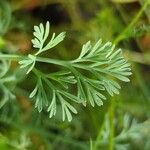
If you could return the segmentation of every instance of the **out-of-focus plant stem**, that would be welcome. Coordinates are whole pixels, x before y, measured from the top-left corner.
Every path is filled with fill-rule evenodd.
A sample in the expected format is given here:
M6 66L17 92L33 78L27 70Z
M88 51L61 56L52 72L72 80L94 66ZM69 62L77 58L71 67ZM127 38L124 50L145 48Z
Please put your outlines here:
M104 117L103 123L99 130L97 137L93 145L93 150L97 150L97 149L101 135L101 131L103 130L104 126L105 119Z
M141 53L132 51L126 50L126 52L124 52L125 57L130 60L137 63L146 65L150 65L150 58L149 60L150 56L150 53Z
M68 9L65 10L69 12L68 13L72 22L75 28L76 27L80 27L82 25L82 21L83 22L79 12L79 7L78 9L77 1L71 0L62 0L62 4Z
M114 100L113 98L110 103L111 103L109 110L109 115L110 129L109 142L109 150L113 150L114 148L114 110L115 106L113 105L115 105Z
M131 28L133 27L140 17L150 2L150 0L147 0L143 5L143 6L139 11L132 21L131 22L123 31L114 41L114 45L115 43L116 45L122 40L123 40L126 35L126 34L130 29ZM110 105L108 112L109 111L110 128L111 132L109 136L109 150L113 150L114 148L114 121L115 106L115 102L112 98ZM146 62L142 60L143 56L141 55L137 55L142 59L139 59L137 60L134 55L134 53L130 52L126 54L130 57L127 57L132 61L134 61L140 63L149 63L149 61ZM93 145L93 150L97 150L98 144L99 144L98 140L99 141L101 137L101 132L103 128L104 124L105 121L104 120L101 128L100 128L98 133L97 136L95 143Z
M126 34L135 24L138 20L142 14L143 12L150 3L150 0L146 0L142 7L137 14L133 19L131 22L123 31L114 41L114 45L115 43L116 45L122 40L125 38ZM113 150L114 148L114 139L113 141L114 135L114 115L115 111L114 113L115 107L115 101L113 100L111 100L109 111L109 115L110 127L109 144L109 150Z
M0 48L4 46L5 44L5 42L3 38L1 36L0 39Z
M114 41L115 44L117 44L126 37L126 33L132 28L141 16L143 12L147 7L150 3L150 0L146 0L143 5L139 12L138 12L134 18L131 22L123 31Z

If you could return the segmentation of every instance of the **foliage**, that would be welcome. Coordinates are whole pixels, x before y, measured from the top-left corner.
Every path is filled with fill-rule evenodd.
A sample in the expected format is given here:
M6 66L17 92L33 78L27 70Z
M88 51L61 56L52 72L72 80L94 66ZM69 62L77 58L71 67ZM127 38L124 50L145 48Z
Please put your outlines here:
M72 120L71 112L76 114L78 112L70 102L66 100L71 100L77 103L82 103L85 107L88 100L93 107L97 104L99 106L103 105L103 100L105 100L107 96L104 96L103 91L105 90L112 96L115 94L119 94L120 85L113 79L113 77L118 79L122 81L128 82L129 80L127 76L131 75L130 68L129 69L130 64L123 58L121 49L115 50L115 46L111 42L103 43L101 39L92 46L90 41L83 45L81 52L78 58L74 60L70 61L50 60L47 58L39 58L37 57L39 54L52 48L62 41L65 36L64 31L55 37L55 33L53 33L51 40L47 43L45 43L49 33L50 24L47 21L45 29L42 23L38 26L34 26L34 33L33 33L35 37L32 41L34 47L39 50L33 55L29 54L27 59L22 60L18 63L21 64L21 68L28 68L27 75L32 69L37 78L37 83L33 91L31 92L30 97L31 98L35 97L35 107L37 107L39 112L44 108L48 106L48 110L50 118L56 114L57 104L60 103L62 108L62 116L63 122L67 116L68 121ZM60 65L66 69L65 71L51 73L47 74L43 73L34 67L37 61L56 64ZM77 92L77 96L72 93L69 88L72 84L75 85L76 83ZM85 70L90 76L85 76L79 69ZM50 90L46 92L46 86Z
M63 150L89 150L146 150L150 150L149 133L150 99L149 86L149 61L150 21L149 10L150 0L132 0L124 1L115 0L109 1L63 0L59 1L51 0L24 0L20 1L14 0L2 0L0 3L0 149L6 150L9 149L16 150L20 149L33 150L56 150L61 148ZM131 83L124 85L124 82L129 82L129 77L131 73L132 68L133 77L130 77ZM127 60L132 64L131 68ZM32 33L33 28L33 38L31 41ZM50 20L51 24L47 21Z
M1 19L0 28L0 36L6 32L8 28L11 18L11 9L8 3L6 2L8 1L0 1L0 21Z
M1 73L0 71L0 88L2 92L3 96L1 98L0 105L0 109L8 100L16 98L15 97L15 96L12 92L10 88L7 87L7 83L12 83L14 82L15 84L16 79L14 75L15 74L9 75L7 73L9 70L10 65L10 61L4 60L2 58L0 68Z
M130 116L126 114L122 119L122 123L119 124L121 125L117 127L118 131L119 132L114 134L116 134L114 138L115 148L115 150L127 150L132 149L131 142L134 141L139 141L143 139L141 138L145 138L145 139L149 138L144 132L144 128L147 128L149 131L149 122L139 123L135 119L131 119L131 117ZM105 118L105 122L102 129L100 137L100 143L98 143L100 149L108 149L107 146L108 141L111 130L110 125L108 114L107 114ZM116 127L119 120L115 119L113 123L114 123ZM146 143L145 141L145 143L144 146Z

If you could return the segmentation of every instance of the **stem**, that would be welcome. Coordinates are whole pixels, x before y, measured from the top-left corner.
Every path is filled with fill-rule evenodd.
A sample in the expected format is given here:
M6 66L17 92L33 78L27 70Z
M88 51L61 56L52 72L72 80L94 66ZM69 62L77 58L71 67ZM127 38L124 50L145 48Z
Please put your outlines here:
M36 61L39 62L48 63L62 66L66 66L64 67L68 66L69 61L61 60L56 59L44 58L40 57L36 57Z
M116 45L122 40L125 38L126 34L135 24L138 20L142 14L143 12L146 8L150 2L150 0L146 0L139 12L137 14L131 22L123 31L114 41L114 42ZM114 150L114 117L115 103L112 98L110 105L109 112L110 129L109 142L109 150Z
M69 61L54 59L40 57L36 57L36 61L39 62L47 63L52 64L63 66L67 66L70 62ZM29 59L28 56L13 55L11 54L0 54L0 57L3 61L3 59L7 60L11 60L18 61L25 59Z
M114 40L114 43L117 44L122 40L125 38L126 34L129 30L131 28L132 28L141 16L143 12L150 3L150 0L146 0L139 12L138 12L134 18L131 22L127 27L128 28L125 28L121 34Z
M102 131L104 127L104 123L103 123L100 129L99 128L98 137L97 135L96 140L93 146L93 150L96 150L100 141L99 140L101 136L101 131ZM105 116L103 121L104 122L105 120Z
M1 83L8 82L15 81L15 77L13 76L8 76L10 77L3 78L1 79Z
M1 36L0 38L0 46L1 48L4 44L5 46L5 42L3 38Z
M45 78L45 74L44 74L40 71L35 68L34 67L32 71L34 72L33 73L38 77L39 75L41 79L42 78L53 91L55 89L56 90L55 86L48 80Z
M39 135L44 139L47 138L47 139L56 140L54 139L59 138L59 140L63 142L68 144L69 145L75 145L73 146L77 147L77 149L87 150L88 149L87 144L88 146L88 142L81 142L74 139L72 138L66 137L65 138L63 134L58 136L57 134L50 132L51 133L47 132L47 130L41 127L44 127L42 126L33 126L33 124L27 123L23 124L19 122L17 122L17 123L9 119L5 120L2 116L0 119L0 120L2 123L6 123L10 125L20 131L25 130L27 132L28 132ZM51 126L54 128L59 129L59 128L55 126Z
M16 60L17 61L23 59L24 57L19 55L7 54L0 54L0 59L3 60L3 59L10 60ZM27 58L26 56L25 58Z
M109 150L114 150L114 106L115 108L114 104L115 104L113 100L115 99L113 99L112 98L110 107L109 111L109 115L110 129L109 142Z

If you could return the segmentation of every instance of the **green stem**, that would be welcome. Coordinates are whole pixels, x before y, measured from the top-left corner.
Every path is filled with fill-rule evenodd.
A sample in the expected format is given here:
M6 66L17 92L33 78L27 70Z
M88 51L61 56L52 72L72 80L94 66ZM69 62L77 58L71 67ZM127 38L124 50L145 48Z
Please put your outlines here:
M114 150L114 111L115 105L114 107L115 102L114 104L114 98L113 100L112 98L111 103L109 110L109 115L110 129L109 142L109 150Z
M150 3L150 0L146 0L143 5L139 12L138 12L134 18L131 22L127 27L128 28L125 28L121 34L114 40L114 43L117 44L122 40L125 38L126 34L135 24L141 16L143 12Z
M47 63L52 64L63 66L68 66L66 65L70 62L68 61L61 60L46 58L40 57L36 57L36 61L39 62ZM29 59L28 56L13 55L11 54L0 54L0 57L3 61L3 59L7 60L11 60L18 61L25 59Z
M23 57L18 55L8 54L0 54L0 59L3 60L3 59L8 60L17 60L15 61L21 60L21 57L23 60Z
M3 38L1 36L0 39L0 48L4 46L5 44L5 42Z
M36 57L36 61L39 62L48 63L62 66L66 66L64 67L68 66L69 61L62 60L54 59L47 58L43 57L45 58L40 57Z
M137 14L131 22L123 31L114 41L114 42L116 45L122 40L125 38L127 32L133 27L140 17L145 9L148 5L150 2L150 0L146 0L139 12ZM114 100L111 100L111 102L109 110L109 114L110 128L109 143L109 150L113 150L114 148L114 113L115 105Z
M103 123L99 130L98 135L95 142L93 146L93 150L96 150L99 144L99 140L101 136L101 131L103 130L104 126L104 124L105 123ZM105 122L105 116L103 121L104 122Z
M143 12L150 2L150 0L147 0L143 5L143 6L131 22L123 31L114 41L114 42L116 45L122 40L123 40L126 34L130 29L131 28L133 27L142 14ZM111 100L111 102L109 112L110 128L109 143L109 150L113 150L114 148L114 120L113 122L114 116L114 110L115 106L113 105L115 105L113 100ZM102 127L101 127L98 133L98 135L96 139L96 142L94 144L93 149L96 150L98 145L98 141L100 138L101 132L103 127ZM75 67L79 67L76 65L76 66L74 65ZM103 125L102 126L105 124L103 122ZM138 63L138 60L137 61Z
M54 140L57 138L59 138L60 141L66 143L66 144L75 146L78 149L87 150L88 146L87 148L88 142L86 141L87 142L82 142L72 139L74 138L64 137L64 135L60 135L58 136L57 134L50 132L50 133L45 129L41 126L36 126L36 124L33 128L33 125L28 123L29 124L23 124L19 122L17 122L17 123L9 119L5 120L5 119L1 117L0 120L3 123L9 124L10 125L19 131L22 131L22 129L26 131L26 132L30 132L31 133L40 135L43 139L47 139L45 138L49 139ZM57 129L59 128L56 128L56 125L55 128Z

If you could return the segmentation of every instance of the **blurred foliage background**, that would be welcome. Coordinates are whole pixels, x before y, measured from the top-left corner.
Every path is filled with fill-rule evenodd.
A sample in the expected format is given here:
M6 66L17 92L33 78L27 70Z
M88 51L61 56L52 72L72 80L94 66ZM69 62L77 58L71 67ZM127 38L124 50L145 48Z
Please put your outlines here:
M126 58L131 62L133 74L131 78L131 82L127 84L122 84L122 89L119 95L109 98L102 107L88 107L77 106L79 114L75 115L71 123L66 122L62 122L59 118L49 119L44 112L38 113L29 99L27 91L35 80L29 78L28 82L23 82L23 73L18 71L18 80L21 84L16 82L11 86L17 96L15 100L11 100L0 109L0 150L76 150L150 150L150 69L150 0L6 0L0 0L0 51L6 53L14 53L18 52L22 54L29 54L33 49L30 41L32 37L33 26L42 22L50 21L51 25L51 30L57 33L62 31L66 31L67 35L64 41L51 53L45 53L50 57L54 57L62 59L68 59L75 58L79 54L82 44L89 40L95 41L101 38L106 42L109 41L116 43L117 47L121 47ZM10 67L12 71L16 68L17 63L13 62ZM51 66L45 66L45 69L54 70ZM3 96L0 91L0 98Z

